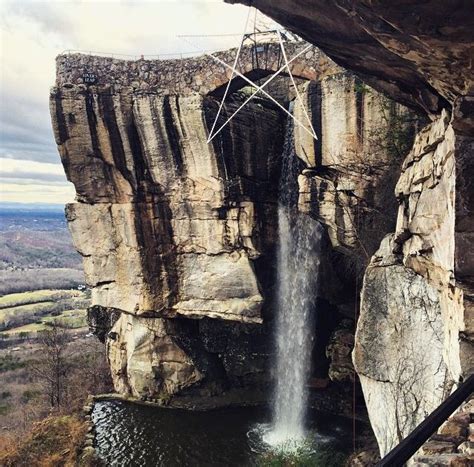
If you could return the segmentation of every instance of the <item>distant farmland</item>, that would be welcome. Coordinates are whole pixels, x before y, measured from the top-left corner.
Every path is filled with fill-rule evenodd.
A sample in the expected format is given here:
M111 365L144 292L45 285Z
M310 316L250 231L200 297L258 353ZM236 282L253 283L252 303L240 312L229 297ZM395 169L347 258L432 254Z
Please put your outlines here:
M21 333L42 331L52 324L56 324L61 327L73 329L85 326L85 309L90 305L89 293L76 290L42 290L38 291L11 294L0 297L0 336L10 336Z
M67 227L62 206L50 207L45 207L30 205L4 206L0 205L0 295L18 292L45 289L63 289L74 288L84 283L81 258L74 248Z

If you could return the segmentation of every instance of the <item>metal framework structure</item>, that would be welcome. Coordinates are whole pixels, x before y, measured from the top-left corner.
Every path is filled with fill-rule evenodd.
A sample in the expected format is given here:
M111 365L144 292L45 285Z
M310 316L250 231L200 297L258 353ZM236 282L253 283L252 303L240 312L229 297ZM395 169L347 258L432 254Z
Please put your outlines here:
M284 45L284 41L297 41L296 36L282 29L271 29L263 31L257 30L256 25L256 13L254 23L254 32L248 34L247 31L251 9L249 7L249 12L239 46L232 66L226 63L218 57L206 51L202 51L203 54L211 58L232 72L226 87L224 94L207 140L208 143L223 130L242 108L259 93L267 97L292 119L299 126L316 140L317 136L313 126L305 104L299 92L289 65L296 59L309 50L313 45L309 45L299 52L289 60ZM251 80L246 76L237 70L240 56L242 49L246 42L251 41L256 54L257 52L259 43L257 37L263 37L267 38L264 43L273 42L268 40L275 37L275 41L279 43L284 64L261 85ZM264 89L269 84L283 72L287 73L293 85L296 96L303 110L303 113L306 121L306 125L300 121ZM220 116L233 79L237 77L243 79L246 83L252 86L255 90L245 101L220 127L216 129L217 124ZM187 36L179 36L186 40Z

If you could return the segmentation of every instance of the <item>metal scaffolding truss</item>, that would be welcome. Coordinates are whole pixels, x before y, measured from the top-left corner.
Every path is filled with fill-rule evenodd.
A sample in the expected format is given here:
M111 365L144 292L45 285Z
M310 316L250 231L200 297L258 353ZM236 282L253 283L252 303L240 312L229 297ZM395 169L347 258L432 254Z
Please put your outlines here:
M254 31L250 33L247 32L251 9L249 7L249 12L239 46L232 66L226 63L221 59L212 53L207 52L203 50L202 53L211 58L232 72L228 82L217 113L207 140L208 144L222 131L244 106L254 98L257 94L261 93L275 104L286 114L293 119L294 123L305 131L312 137L317 139L317 137L304 101L299 91L290 67L291 63L310 49L313 45L309 45L301 50L293 57L289 60L285 48L285 42L292 42L299 41L299 38L291 33L282 29L257 30L256 13L254 21ZM281 52L284 62L282 66L261 85L256 83L240 72L237 68L242 50L250 41L252 43L257 54L258 43L278 42L280 46ZM293 85L297 100L301 106L306 124L300 121L264 89L267 86L278 76L284 72L288 75ZM238 77L256 89L233 114L217 129L217 124L230 89L232 80ZM179 36L186 40L186 36Z

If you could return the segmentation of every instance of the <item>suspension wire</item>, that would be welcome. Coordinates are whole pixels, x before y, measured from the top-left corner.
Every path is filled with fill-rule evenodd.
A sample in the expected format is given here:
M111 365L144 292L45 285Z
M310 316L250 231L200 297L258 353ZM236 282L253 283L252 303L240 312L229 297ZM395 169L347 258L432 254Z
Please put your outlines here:
M182 38L188 38L207 37L241 37L242 35L243 34L235 33L230 33L226 34L204 34L184 35L177 35L177 37Z
M204 55L208 56L214 60L228 69L233 70L236 75L241 78L247 83L251 85L255 85L256 88L260 91L268 98L278 106L282 111L288 115L303 129L314 138L316 136L296 119L294 118L292 114L275 99L269 94L259 86L248 78L243 74L236 70L219 58L209 53L205 52ZM311 43L308 48L312 47Z
M251 87L255 90L228 119L211 137L215 137L235 116L257 93L265 87L286 69L287 67L286 63L280 67L280 69L269 78L259 87L252 83ZM312 46L310 45L301 51L291 59L288 63L289 64L291 63L308 50Z
M278 31L278 34L280 45L285 63L286 66L297 97L302 107L304 114L316 140L318 139L310 118L306 110L306 108L302 98L299 92L292 73L290 72L287 56L284 47L280 31Z
M353 454L356 450L356 384L357 374L354 366L353 373L352 404L353 408L352 421L353 443ZM359 290L359 273L358 268L356 268L355 281L355 290L354 313L354 346L355 344L355 337L357 326L358 305L359 297L358 288ZM357 205L356 229L359 230L360 226L360 204L359 199Z
M254 17L254 51L253 55L255 55L255 62L257 70L259 68L259 64L257 48L258 47L257 38L257 32L256 23L258 10L255 8L254 7L255 12Z
M242 39L239 46L234 62L231 76L227 84L224 95L220 104L217 115L216 116L212 128L208 137L208 143L210 142L212 135L218 119L220 115L227 95L231 85L232 80L234 76L238 62L241 50L244 40ZM249 9L243 33L243 37L246 33L248 22L250 17L251 9Z

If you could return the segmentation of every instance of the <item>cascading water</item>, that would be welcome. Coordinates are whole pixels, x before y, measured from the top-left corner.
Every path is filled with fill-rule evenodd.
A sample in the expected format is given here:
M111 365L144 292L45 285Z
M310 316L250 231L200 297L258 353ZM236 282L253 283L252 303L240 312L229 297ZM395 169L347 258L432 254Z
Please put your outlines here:
M308 396L306 386L310 368L315 307L315 301L317 293L321 228L318 222L305 214L298 212L298 188L299 160L295 154L293 118L288 119L284 149L282 155L282 168L279 191L278 223L279 231L278 276L278 303L276 331L276 383L273 412L273 422L270 430L264 437L264 441L272 446L290 444L305 439L305 418Z

